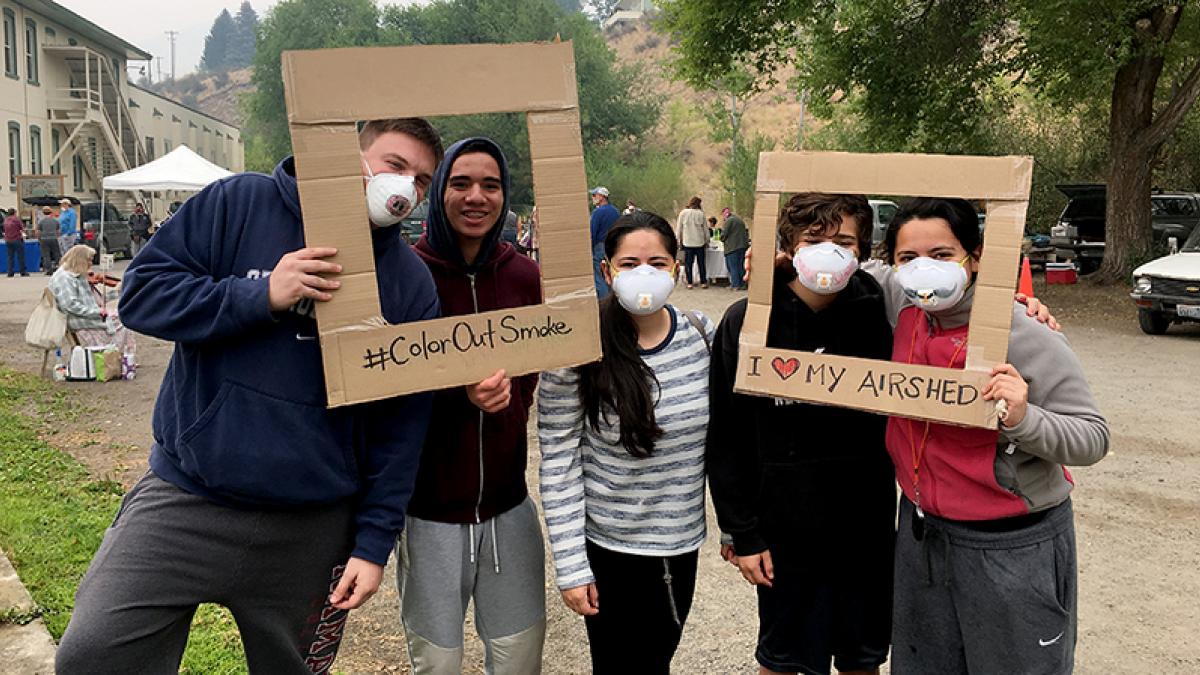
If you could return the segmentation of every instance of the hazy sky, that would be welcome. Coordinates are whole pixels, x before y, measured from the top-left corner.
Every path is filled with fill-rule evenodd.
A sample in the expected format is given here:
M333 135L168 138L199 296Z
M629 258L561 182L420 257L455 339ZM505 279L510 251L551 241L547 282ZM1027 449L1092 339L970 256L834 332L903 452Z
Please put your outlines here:
M168 38L164 31L173 30L178 32L176 39L176 74L181 77L195 70L202 56L204 41L216 16L225 8L235 15L243 0L56 0L63 6L138 47L163 58L161 62L164 75L170 75L170 51ZM278 0L249 0L261 18ZM430 0L377 0L378 4L392 4L396 5L421 4ZM155 80L158 66L154 64Z

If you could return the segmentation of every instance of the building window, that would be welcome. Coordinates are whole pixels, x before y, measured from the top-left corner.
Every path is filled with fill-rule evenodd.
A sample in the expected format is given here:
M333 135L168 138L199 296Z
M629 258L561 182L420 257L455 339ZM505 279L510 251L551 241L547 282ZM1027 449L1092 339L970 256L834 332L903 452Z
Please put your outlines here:
M73 170L73 190L76 192L82 192L84 188L83 183L84 168L82 158L77 154L72 154Z
M61 148L61 141L59 129L51 129L51 145L52 157L57 157ZM61 174L61 160L56 160L51 166L51 174Z
M172 149L172 142L168 139L163 139L164 155L170 153Z
M43 169L42 164L43 159L41 142L42 143L41 131L39 127L35 126L31 126L29 130L30 158L30 170L31 174L41 174Z
M16 22L15 15L11 9L6 8L3 10L4 32L4 63L6 76L18 79Z
M145 146L147 153L147 161L151 161L155 159L154 152L154 138L149 136L145 137Z
M20 125L16 122L8 122L8 129L9 155L9 165L10 187L15 188L16 184L16 176L20 173L21 163L21 155L20 146L21 140Z
M25 51L27 74L27 81L33 84L38 84L38 36L36 23L31 19L26 19L25 24Z

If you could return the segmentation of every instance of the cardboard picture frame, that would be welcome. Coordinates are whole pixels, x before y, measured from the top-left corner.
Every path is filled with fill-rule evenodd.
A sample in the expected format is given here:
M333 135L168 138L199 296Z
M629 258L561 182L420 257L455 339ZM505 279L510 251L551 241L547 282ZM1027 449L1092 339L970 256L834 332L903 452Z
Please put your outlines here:
M281 64L307 247L337 247L338 255L329 260L342 265L341 286L329 302L315 304L329 408L479 382L502 368L511 376L588 363L600 358L598 307L592 272L587 187L583 157L574 56L571 42L493 45L486 44L348 48L283 52ZM543 304L397 325L383 321L364 193L357 124L365 120L513 112L527 115L535 199L539 213Z
M984 401L981 394L994 366L1006 360L1019 260L1032 177L1033 159L1025 156L997 157L827 152L770 152L760 154L751 245L755 261L771 261L775 258L777 220L783 194L805 192L924 197L952 197L986 201L985 234L969 327L965 370L770 348L766 346L775 270L773 263L752 266L747 312L740 337L735 392L799 400L971 427L997 429L998 417L995 402Z

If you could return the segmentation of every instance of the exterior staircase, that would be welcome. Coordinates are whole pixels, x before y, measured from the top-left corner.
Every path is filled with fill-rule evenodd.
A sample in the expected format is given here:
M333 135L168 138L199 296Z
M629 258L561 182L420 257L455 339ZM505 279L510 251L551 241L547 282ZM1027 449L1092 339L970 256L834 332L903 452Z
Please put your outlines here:
M59 128L64 140L58 153L48 164L76 154L83 159L83 167L95 194L99 199L102 178L143 164L149 159L141 137L135 128L121 80L107 57L89 48L81 46L46 46L43 51L47 57L61 58L66 65L69 75L69 86L52 93L47 102L50 123Z

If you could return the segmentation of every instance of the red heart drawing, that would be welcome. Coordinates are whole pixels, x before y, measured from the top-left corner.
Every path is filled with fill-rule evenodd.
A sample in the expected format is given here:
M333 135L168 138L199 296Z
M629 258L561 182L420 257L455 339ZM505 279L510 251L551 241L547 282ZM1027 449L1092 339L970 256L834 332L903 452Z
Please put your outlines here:
M787 380L798 371L800 364L798 359L794 358L785 360L780 357L775 357L771 363L772 367L782 380Z

